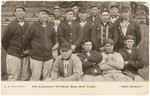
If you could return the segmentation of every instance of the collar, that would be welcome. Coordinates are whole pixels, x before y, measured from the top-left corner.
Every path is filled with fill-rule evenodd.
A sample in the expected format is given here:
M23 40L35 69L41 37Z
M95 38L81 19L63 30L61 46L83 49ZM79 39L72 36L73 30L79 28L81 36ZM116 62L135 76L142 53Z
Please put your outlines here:
M84 21L82 20L78 21L80 22L87 22L86 18Z
M112 54L116 51L109 52L109 53L105 51L106 54Z
M102 26L106 26L111 22L107 21L105 25L104 24L104 23L105 22L101 21Z
M127 46L125 46L125 49L128 50L133 50L133 46L132 49L127 48Z
M113 18L118 18L120 16L117 15L116 16L112 16L109 18L115 19Z
M46 20L45 24L43 24L39 19L38 21L41 25L47 25L48 22Z
M121 18L120 22L122 23L123 22L123 18ZM129 19L128 22L131 22L133 20Z
M56 24L53 22L49 22L50 24L54 26Z
M55 17L55 20L60 20L60 17Z
M69 60L71 58L72 54L66 59L60 58L63 60Z
M16 16L16 21L19 22L24 22L25 21L24 17L22 21L20 21Z

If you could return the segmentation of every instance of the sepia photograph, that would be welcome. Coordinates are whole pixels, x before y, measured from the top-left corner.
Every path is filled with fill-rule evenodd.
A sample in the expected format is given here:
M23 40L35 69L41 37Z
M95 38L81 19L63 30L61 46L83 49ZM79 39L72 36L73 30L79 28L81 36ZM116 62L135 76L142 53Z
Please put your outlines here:
M1 93L4 95L14 95L23 93L30 94L22 91L31 89L31 94L38 94L39 92L35 93L37 88L40 92L48 95L51 94L67 95L67 90L69 95L88 95L109 94L113 93L116 94L128 94L143 95L148 94L149 72L149 1L137 1L133 0L127 1L101 1L103 0L95 1L55 1L47 0L43 1L23 0L18 1L10 0L3 0L1 3L1 87ZM54 93L48 91L44 93L46 90L55 90ZM119 93L114 89L110 90L112 88L120 89ZM21 90L20 93L14 93L15 90ZM74 90L77 90L77 92L70 93ZM102 89L101 92L97 90ZM136 90L135 93L131 91ZM43 90L43 87L47 89ZM62 88L62 90L58 89ZM142 91L137 90L144 90Z

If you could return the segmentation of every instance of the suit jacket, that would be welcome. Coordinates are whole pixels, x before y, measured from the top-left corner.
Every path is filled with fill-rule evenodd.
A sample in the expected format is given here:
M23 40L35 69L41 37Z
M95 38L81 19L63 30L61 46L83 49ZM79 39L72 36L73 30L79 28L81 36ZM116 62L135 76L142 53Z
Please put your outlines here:
M102 29L101 31L102 27L102 22L100 23L97 25L96 24L94 28L93 26L92 35L92 39L94 46L97 50L101 47L103 46L103 44L101 40L101 37L103 37L103 35L101 35ZM115 35L114 37L115 33L113 30L113 26L111 22L108 22L106 26L108 26L108 38L114 39ZM105 33L105 32L104 31L104 33ZM103 42L104 42L104 41L103 40Z
M136 46L140 43L141 39L141 33L140 26L135 22L130 20L129 22L131 23L128 25L127 31L125 36L124 36L122 31L121 28L120 23L122 20L117 24L116 25L114 28L114 32L116 32L116 35L113 35L116 37L114 37L116 41L115 48L117 50L122 49L120 48L124 48L124 42L125 38L127 35L131 35L135 37L135 44Z
M5 50L6 52L7 50L7 53L17 57L20 58L22 58L23 54L23 48L24 50L23 43L24 36L29 26L30 25L26 22L25 21L23 26L20 26L17 19L16 19L10 23L6 28L4 32L4 34L2 38L2 45Z
M94 21L93 22L92 15L90 15L90 17L88 19L89 22L92 22L92 26L98 25L100 23L101 19L99 14L97 14Z
M137 75L138 73L138 69L140 69L144 67L144 62L140 53L138 49L134 47L135 48L133 48L131 53L128 52L126 48L123 48L119 50L119 52L122 56L124 59L124 61L128 61L128 64L124 66L124 69L122 70L126 71L130 71L132 73Z
M111 20L109 21L114 25L112 26L116 26L116 23L117 25L120 21L121 20L123 19L119 16L115 21L116 22L112 23Z
M56 34L55 30L51 24L47 23L47 24L44 28L42 25L40 21L38 21L34 23L30 26L25 35L23 44L25 48L30 50L29 53L29 54L31 57L31 58L42 61L46 61L51 59L53 58L52 55L52 48L56 43Z
M79 52L77 51L79 50L77 50L80 45L81 47L81 44L83 39L82 35L83 37L80 26L77 22L73 21L72 22L71 26L69 25L67 21L63 21L65 22L61 22L58 27L58 32L57 33L59 45L60 44L67 42L71 44L72 45L76 45L76 47L77 47L75 51Z
M90 55L89 57L86 53L86 51L84 51L80 53L77 55L80 59L82 63L82 67L84 74L89 75L96 75L96 73L93 73L93 70L96 69L97 70L97 74L101 74L100 67L99 69L98 63L100 63L102 59L102 57L101 53L97 52L99 51L93 50L90 52L91 57ZM87 61L84 60L87 59Z

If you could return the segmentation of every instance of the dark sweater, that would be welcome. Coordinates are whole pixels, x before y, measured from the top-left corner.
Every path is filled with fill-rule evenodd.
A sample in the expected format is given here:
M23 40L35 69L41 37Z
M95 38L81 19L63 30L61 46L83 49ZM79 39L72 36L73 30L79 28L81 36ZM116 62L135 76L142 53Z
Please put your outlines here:
M100 15L97 14L95 17L95 20L93 22L92 15L90 15L90 17L88 19L89 22L92 22L92 26L98 25L99 24L101 20Z
M46 26L47 27L43 27L41 23L39 22L40 21L33 23L26 33L25 35L24 42L24 47L30 50L29 53L29 54L31 57L31 58L42 61L46 61L51 59L53 58L52 55L52 48L56 42L56 34L54 29L52 25L48 23Z
M120 22L122 21L118 22L118 24L116 24L115 28L114 26L114 32L116 32L117 36L116 34L114 38L116 39L117 43L115 44L115 48L117 51L122 48L124 48L124 42L125 38L127 35L131 35L135 37L135 44L136 46L140 43L141 39L141 33L140 26L136 23L134 21L130 21L130 24L128 26L127 31L125 36L124 37L122 30L121 29Z
M24 50L23 45L23 40L25 32L29 26L30 25L26 22L25 21L23 26L19 25L18 20L16 19L8 25L5 30L4 33L2 40L2 44L3 48L7 51L8 54L15 56L19 58L21 58L23 54L23 48Z
M95 73L91 72L95 69L96 69L98 73L96 74L101 74L100 67L99 69L98 63L100 63L102 59L102 57L101 53L97 52L99 51L94 50L93 49L90 53L91 56L88 56L85 51L82 52L77 55L80 59L82 63L82 67L84 74L89 75L95 75ZM84 60L87 59L87 61Z
M126 48L122 48L124 49L120 49L119 52L122 56L124 59L124 61L128 61L128 64L124 66L124 70L123 68L124 71L129 71L134 74L138 74L138 69L140 69L144 67L144 62L142 58L138 49L137 48L133 48L131 53L128 52Z
M76 51L75 49L76 53L78 50L77 50L80 45L81 47L81 45L83 38L81 34L82 34L80 26L77 22L73 21L72 22L71 26L69 25L67 21L64 21L63 23L62 21L58 27L58 34L57 32L58 36L58 40L59 44L66 43L67 42L71 44L72 45L76 45Z
M113 35L116 35L114 31L113 32L113 27L112 23L108 22L106 23L108 24L104 25L103 24L101 21L99 24L94 26L92 32L92 37L91 35L94 46L97 50L101 47L103 47L103 43L102 43L101 38L103 36L105 39L104 38L103 41L104 43L105 40L106 39L104 35L106 35L106 31L107 29L106 29L108 25L108 39L109 38L114 39L115 36ZM103 33L105 33L101 36L102 28L103 26ZM114 42L116 42L115 39Z

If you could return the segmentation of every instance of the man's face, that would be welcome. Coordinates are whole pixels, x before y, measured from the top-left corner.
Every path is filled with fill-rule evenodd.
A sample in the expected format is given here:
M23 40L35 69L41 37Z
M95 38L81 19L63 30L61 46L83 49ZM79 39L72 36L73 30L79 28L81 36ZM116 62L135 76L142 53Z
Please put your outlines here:
M62 59L67 59L71 56L72 52L71 48L70 50L64 50L60 49L60 54L61 52Z
M61 15L61 11L58 9L54 9L55 18L56 17L60 17Z
M98 8L96 7L92 7L92 13L95 17L98 13Z
M119 11L116 7L112 7L110 10L110 14L113 16L117 16Z
M128 20L130 16L130 12L129 11L126 11L122 12L122 15L123 19Z
M85 20L87 17L87 13L79 13L79 16L81 20Z
M55 18L55 16L53 15L49 15L49 20L50 22L54 22Z
M79 9L77 6L73 6L75 7L72 7L72 10L75 12L73 13L77 13Z
M92 44L89 40L88 42L85 42L83 46L82 44L84 50L88 52L90 52L92 49Z
M105 45L105 49L106 53L109 53L113 52L114 45L107 43Z
M69 21L73 20L74 16L74 15L73 11L70 11L66 13L66 19Z
M48 20L48 13L44 11L42 11L38 13L38 16L40 20L44 22Z
M16 17L20 19L24 18L25 16L25 11L21 8L16 8L15 13Z
M134 44L134 40L130 39L129 39L125 41L126 46L128 49L132 49L132 48Z
M109 20L110 14L107 12L102 12L101 15L102 20L105 22L107 22Z

